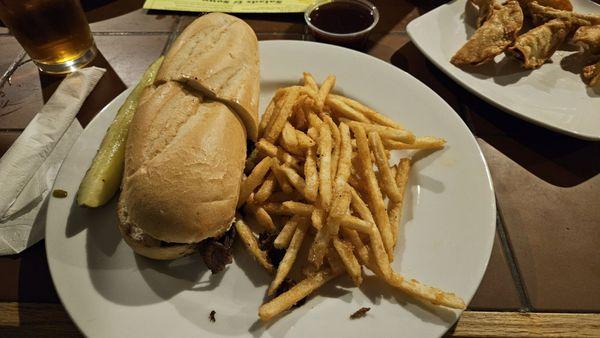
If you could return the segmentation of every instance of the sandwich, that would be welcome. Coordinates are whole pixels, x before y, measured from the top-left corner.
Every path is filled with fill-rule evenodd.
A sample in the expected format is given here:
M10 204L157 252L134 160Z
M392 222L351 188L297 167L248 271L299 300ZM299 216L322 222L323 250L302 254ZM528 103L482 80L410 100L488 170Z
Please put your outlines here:
M213 272L220 270L232 260L228 250L231 245L230 229L235 214L246 155L247 138L255 139L258 126L259 64L257 38L251 28L241 20L227 14L213 13L200 17L185 29L168 52L153 84L144 90L129 129L125 152L124 175L118 205L119 230L125 241L136 253L153 259L166 260L174 259L200 251L204 260Z

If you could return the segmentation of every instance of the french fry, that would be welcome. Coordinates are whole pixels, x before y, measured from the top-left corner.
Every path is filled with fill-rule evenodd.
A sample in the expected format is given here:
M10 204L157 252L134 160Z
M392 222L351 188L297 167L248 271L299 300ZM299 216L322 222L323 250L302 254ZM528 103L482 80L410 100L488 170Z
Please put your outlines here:
M387 149L384 149L384 151L386 158L388 162L391 160L391 151Z
M311 97L308 97L307 95L307 97L303 99L304 100L300 102L300 104L307 115L307 121L309 121L308 119L308 115L311 113L315 113L316 105L316 100Z
M327 115L323 115L323 119L325 123L329 126L331 132L332 138L332 144L331 167L331 176L333 180L336 176L337 168L338 164L340 149L341 138L340 137L340 132L335 122L331 118L331 117Z
M286 215L290 214L288 210L284 208L282 203L273 202L269 202L269 203L262 204L261 207L270 214L277 215Z
M264 139L262 139L255 143L256 149L270 157L273 157L295 169L299 169L299 163L298 159L286 151L282 148L271 143Z
M306 153L306 157L304 165L305 187L304 195L309 202L315 202L318 196L319 180L317 164L316 152L315 147L309 147Z
M279 249L283 249L287 248L298 225L303 219L298 216L294 216L287 221L277 236L274 241L274 247Z
M266 109L259 123L259 138L264 137L264 133L268 125L273 123L274 117L278 114L281 109L283 102L282 98L284 98L288 91L284 88L281 88L276 91L274 95Z
M279 186L284 193L289 194L293 193L293 189L289 182L288 183L287 177L285 173L282 169L280 164L278 162L274 161L271 166L272 171L275 178Z
M391 173L383 144L379 134L375 131L368 132L368 139L375 158L382 182L381 188L392 201L396 202L401 200L403 196L401 196L394 178Z
M373 260L375 264L370 264L369 268L374 272L379 272L386 281L387 281L392 274L392 269L390 264L390 260L385 248L379 229L376 227L372 227L372 230L369 236L369 246L371 250L369 258Z
M305 217L310 217L315 208L313 205L303 203L294 201L287 201L282 203L284 211L288 213L288 214L297 215Z
M273 202L266 203L260 206L263 208L269 213L275 215L295 215L303 217L310 217L315 208L313 205L291 200L287 200L281 203Z
M326 222L321 229L319 229L309 250L308 259L309 262L314 268L319 269L322 264L329 244L332 238L337 236L341 219L348 211L351 198L351 195L347 188L342 190L343 191L338 192L335 199L333 200L329 214Z
M376 179L380 188L381 187L385 184L384 183L382 178L382 174L380 171L376 171L375 173ZM381 189L383 199L389 198L388 197L385 191L386 190ZM376 162L374 159L373 157L373 161Z
M306 134L300 130L296 129L295 132L296 132L296 136L298 140L298 145L299 147L304 149L315 146L315 141L310 137Z
M292 89L298 90L300 96L301 95L305 97L300 100L301 99L296 99L297 103L303 104L304 101L311 101L311 99L314 103L317 99L318 97L318 92L307 86L292 86L287 88ZM312 106L315 104L310 104L307 106Z
M363 200L360 194L351 186L349 186L350 193L352 197L350 204L355 213L357 213L361 219L375 225L375 221L372 214L367 205ZM365 236L363 233L359 234L361 240L368 241L370 236Z
M296 109L293 115L292 120L293 121L292 125L298 130L302 130L306 129L308 123L306 117L306 113L303 106L301 105L296 105Z
M319 142L319 129L314 127L309 127L307 131L307 135L315 142L315 144Z
M289 290L276 297L268 302L261 305L259 309L259 316L262 321L267 321L289 309L299 301L312 293L326 283L339 275L339 273L335 273L329 270L322 270L306 278L294 286Z
M368 266L376 275L384 280L390 285L422 301L428 302L434 305L440 305L457 309L465 309L466 307L464 301L459 297L453 293L447 292L431 286L422 283L417 280L413 279L408 280L403 276L390 269L386 275L380 268L371 262ZM382 252L381 257L385 259L385 252Z
M414 279L407 280L407 279L398 274L393 274L393 277L387 282L391 285L414 297L428 302L434 305L440 305L451 308L458 309L465 309L466 307L464 301L453 293L447 292L431 286L422 283Z
M407 130L403 129L398 129L386 126L376 124L359 122L341 118L340 120L349 124L349 125L358 124L364 128L367 133L372 131L376 131L382 139L386 139L398 141L406 143L411 143L415 141L415 135L411 132Z
M382 140L385 148L392 150L417 149L439 149L443 148L446 142L443 138L427 137L417 137L413 143L405 143L398 141L387 139Z
M388 217L382 195L376 180L372 165L368 143L364 128L360 126L353 126L352 130L357 141L358 153L362 173L360 174L364 179L366 186L367 194L369 198L369 205L374 214L375 222L380 231L386 251L388 254L389 259L393 259L393 238L391 233L391 229Z
M262 138L264 131L269 123L273 117L274 112L275 108L275 99L272 99L269 103L259 123L258 132L259 139L260 138Z
M270 286L267 293L270 297L277 289L283 281L288 274L292 267L296 259L299 250L306 234L308 225L306 220L301 220L298 225L291 240L283 258L278 267L275 277Z
M257 204L255 198L255 194L251 193L245 203L243 207L244 212L246 216L252 215L256 221L259 226L263 229L267 231L272 232L276 231L275 225L271 217L262 206Z
M345 271L346 270L343 262L340 256L337 252L335 248L331 247L329 247L327 252L326 259L329 266L331 270L335 273L341 273Z
M397 169L397 165L389 167L389 169L393 177L396 177ZM389 159L388 160L389 162Z
M281 169L285 174L288 180L291 184L297 191L303 195L305 195L306 188L306 184L303 178L293 169L284 165L285 166L281 166Z
M342 227L340 230L345 240L349 240L352 244L361 264L367 265L369 261L369 251L367 246L365 245L356 231L345 227Z
M242 205L253 191L261 184L265 176L268 172L271 166L272 162L272 158L267 157L260 161L252 171L250 175L243 181L241 185L238 203L238 208Z
M298 96L298 100L294 106L294 111L292 112L292 116L290 120L295 129L299 129L306 130L308 127L308 122L306 119L306 113L303 102L308 99L308 95L302 94Z
M265 209L259 206L258 206L254 208L255 216L256 219L260 226L264 228L266 230L270 232L273 232L277 230L277 229L271 217L266 211Z
M316 103L317 108L321 111L323 108L325 101L326 98L331 90L335 85L336 78L332 75L328 75L328 76L319 89L317 96Z
M316 207L311 215L311 222L313 226L316 230L320 230L323 226L323 222L324 220L325 214L324 210Z
M358 111L371 121L381 125L387 126L398 129L405 129L402 125L385 116L366 106L357 101L351 99L346 97L331 94L329 95L333 97L340 100L352 108Z
M351 173L352 158L352 154L351 139L349 127L345 123L341 123L339 128L340 132L340 147L339 156L336 174L335 179L335 192L345 188L347 184L348 179Z
M364 193L364 191L363 187L361 183L361 180L358 175L352 174L351 174L348 179L348 181L349 185L355 189L357 191L361 191L359 192Z
M331 95L326 98L326 104L332 108L332 110L336 116L341 118L345 118L366 123L370 123L369 119L365 117L362 113L349 106L341 100L334 98Z
M328 209L331 202L332 194L331 169L332 161L331 157L332 145L331 131L327 124L321 124L319 132L319 146L318 150L319 156L319 195L322 203L326 210Z
M314 112L311 111L307 113L307 118L309 125L309 127L316 128L314 129L319 130L320 127L323 122Z
M361 232L361 233L370 234L371 228L373 224L369 222L354 216L350 215L343 215L340 221L340 225L343 227Z
M344 265L346 271L350 276L357 287L362 283L362 270L360 265L358 261L353 252L353 248L351 244L336 237L333 240L333 244L335 249L339 255Z
M270 197L274 190L276 185L276 180L273 174L273 172L270 172L266 177L264 181L261 185L254 197L254 199L258 204L263 203Z
M244 216L250 217L255 217L255 212L256 206L254 203L253 199L253 195L251 194L247 201L245 203L242 208Z
M351 205L353 210L359 215L361 219L371 223L375 223L373 216L368 206L362 199L358 191L351 186L349 186L348 189L351 194Z
M250 253L265 270L270 273L273 273L273 267L268 258L266 252L260 249L256 238L253 234L251 230L245 222L239 217L237 217L237 221L235 223L236 232L241 239L247 249Z
M399 192L402 197L399 201L391 202L388 206L388 214L390 222L392 229L392 233L394 241L394 246L396 245L401 215L403 204L404 194L408 180L408 176L410 168L410 159L406 158L402 158L396 167L395 179Z
M288 89L286 94L283 98L284 102L280 110L276 111L266 127L263 135L266 140L272 143L276 141L284 127L286 121L287 122L291 115L293 110L293 107L299 94L299 90L293 87L290 89Z
M305 72L303 73L304 85L306 86L317 92L318 92L319 89L317 84L314 78L311 73L307 72Z
M302 152L299 148L299 144L296 132L294 127L288 122L286 122L280 135L280 143L282 147L291 153L296 154L302 154Z
M258 162L259 162L265 157L265 153L261 151L257 148L255 147L247 158L244 171L246 174L250 174L250 173L254 168Z

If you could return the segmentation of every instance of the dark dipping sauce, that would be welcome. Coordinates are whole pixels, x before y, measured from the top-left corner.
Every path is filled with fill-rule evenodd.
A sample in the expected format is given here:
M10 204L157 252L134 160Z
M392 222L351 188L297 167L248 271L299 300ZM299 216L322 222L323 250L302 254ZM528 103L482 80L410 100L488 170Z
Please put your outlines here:
M369 27L374 22L374 14L370 9L363 5L351 2L341 1L336 1L323 4L313 10L310 15L310 20L313 25L320 29L331 33L342 34L356 33Z
M373 24L375 19L375 14L369 5L354 1L337 0L319 5L312 10L308 16L310 23L319 30L313 29L313 33L317 41L321 41L352 48L358 49L363 47L369 32L365 32L358 34L354 34L365 30ZM326 33L339 34L333 35Z

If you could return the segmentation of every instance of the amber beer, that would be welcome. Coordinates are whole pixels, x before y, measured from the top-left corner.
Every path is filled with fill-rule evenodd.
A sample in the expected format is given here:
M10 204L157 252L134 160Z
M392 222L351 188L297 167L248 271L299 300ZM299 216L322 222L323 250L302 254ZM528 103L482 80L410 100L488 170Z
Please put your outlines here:
M68 73L86 65L95 57L96 51L91 32L79 0L0 0L0 18L9 29L32 59L42 71L50 73Z

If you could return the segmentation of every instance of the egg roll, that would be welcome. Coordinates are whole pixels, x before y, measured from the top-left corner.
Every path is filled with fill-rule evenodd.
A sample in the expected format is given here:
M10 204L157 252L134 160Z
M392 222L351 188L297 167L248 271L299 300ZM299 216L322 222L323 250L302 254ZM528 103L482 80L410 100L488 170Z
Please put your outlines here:
M568 19L554 19L546 23L530 30L517 38L514 44L507 50L507 54L520 60L525 69L533 69L538 68L546 62L554 53L557 49L566 39L572 27L572 21Z
M572 38L572 42L583 47L583 49L588 51L593 54L600 54L600 25L595 25L593 26L585 26L579 27Z
M521 28L523 24L523 13L520 6L516 0L511 0L502 5L497 8L493 9L492 14L475 32L471 37L456 53L451 59L451 63L455 65L479 65L490 61L510 46L515 39L517 33Z

